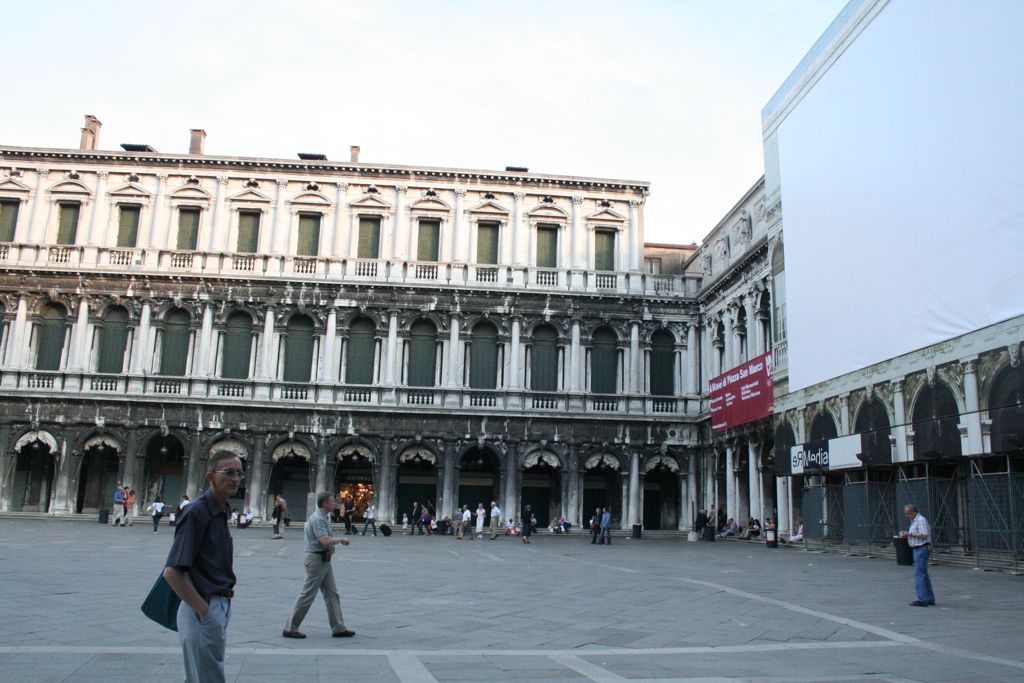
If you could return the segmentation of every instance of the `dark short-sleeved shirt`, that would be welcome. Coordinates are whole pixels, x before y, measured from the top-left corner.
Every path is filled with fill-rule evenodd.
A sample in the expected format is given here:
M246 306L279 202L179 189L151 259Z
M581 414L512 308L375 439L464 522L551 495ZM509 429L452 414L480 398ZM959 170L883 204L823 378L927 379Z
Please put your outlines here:
M165 566L185 569L199 594L208 595L229 590L235 585L236 580L233 571L233 543L229 530L226 508L221 507L210 489L182 510L180 518L176 522L174 539Z

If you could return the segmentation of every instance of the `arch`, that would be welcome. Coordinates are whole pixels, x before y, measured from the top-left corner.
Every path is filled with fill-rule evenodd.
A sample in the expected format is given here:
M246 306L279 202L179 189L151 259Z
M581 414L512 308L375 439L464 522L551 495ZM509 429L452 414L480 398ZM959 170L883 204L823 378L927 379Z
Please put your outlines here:
M439 498L438 463L442 462L441 454L432 442L415 440L405 445L401 450L397 459L395 506L393 512L395 521L401 520L404 514L411 518L414 501L421 504L427 501L435 501Z
M674 473L680 473L680 465L673 457L662 454L658 454L646 459L642 469L642 473L646 474L657 468L664 468Z
M991 434L991 452L1018 452L1024 449L1024 365L1015 366L1007 365L996 374L989 396L989 417L992 421Z
M551 324L541 324L534 328L531 335L530 364L530 388L535 391L558 391L558 333Z
M348 342L346 348L346 373L345 382L349 384L359 384L368 385L374 383L374 365L377 329L373 320L365 316L359 316L352 320L349 326Z
M528 216L532 219L547 220L568 220L569 214L563 209L555 204L545 203L541 203L533 208L528 212Z
M354 456L368 460L371 464L377 464L377 458L376 450L366 443L359 441L353 441L339 447L335 454L335 459L339 461Z
M209 202L213 197L204 189L196 185L186 184L175 189L168 194L171 199L200 201Z
M222 352L221 377L229 379L248 379L250 374L250 361L253 337L253 319L249 311L235 309L228 317L225 324Z
M58 195L84 195L91 198L93 193L87 186L80 182L75 180L62 180L49 187L48 190L51 194Z
M293 457L305 460L310 463L314 462L310 449L304 443L294 440L290 440L280 444L272 450L271 460L274 464L283 458Z
M292 204L300 204L308 206L315 206L323 208L329 207L332 203L328 197L320 192L309 190L305 190L288 200Z
M877 398L870 398L862 403L858 410L854 423L854 432L861 434L861 440L862 450L860 458L865 465L892 463L892 451L890 437L890 421L888 413L882 401Z
M430 445L424 442L419 443L415 443L405 447L398 456L397 462L401 463L414 462L426 462L436 466L441 461L440 454Z
M809 441L815 441L833 439L838 436L838 432L835 420L829 411L823 409L816 414L812 420L809 431Z
M208 455L212 456L216 453L226 451L236 456L245 464L249 451L249 447L237 438L226 437L212 443L208 450Z
M498 365L498 331L496 326L490 322L479 321L472 328L471 337L472 343L470 351L470 387L476 389L493 389L497 387Z
M583 470L587 471L593 469L604 468L621 471L622 464L617 456L607 452L598 452L588 457L585 462Z
M774 447L775 463L789 462L791 448L796 445L796 434L792 424L786 416L783 416L781 420L775 429L774 436Z
M543 448L538 448L527 454L522 460L520 468L525 470L540 465L544 465L556 469L561 469L562 465L561 460L558 455L551 451Z
M651 334L649 376L650 394L656 396L671 396L675 394L675 340L672 334L666 330L660 329Z
M15 443L13 450L17 452L21 451L24 447L38 441L51 451L50 452L54 454L58 452L58 444L57 440L49 431L40 429L29 431L20 436Z
M618 356L617 339L613 330L608 326L602 326L593 332L591 340L591 392L595 394L614 394L618 392Z
M103 433L99 434L94 434L86 439L82 445L82 452L95 448L101 448L106 447L120 454L124 450L120 441L108 433Z
M312 318L304 314L296 314L289 317L286 328L287 335L284 364L283 381L305 383L310 381L313 359L315 326Z
M409 349L407 379L407 385L415 387L432 387L436 385L437 343L437 329L432 320L420 318L410 326L409 335Z
M185 468L186 454L184 441L177 435L163 429L153 431L145 443L145 462L144 485L142 500L153 501L158 495L173 509L185 491L186 481Z
M915 400L912 415L914 435L914 460L925 459L958 457L962 454L959 427L959 412L956 399L950 388L941 382L935 380L934 384L925 384L919 392Z
M127 346L129 331L129 312L123 306L110 306L103 312L102 325L97 331L97 338L98 354L96 371L101 373L121 374L124 369L124 359Z
M71 488L76 494L73 508L76 513L95 512L108 506L109 497L118 483L121 447L117 441L105 434L94 434L85 441L75 477L71 484Z
M163 326L161 348L160 374L167 376L176 376L180 377L186 374L191 326L192 319L188 311L180 309L169 310L163 320Z
M17 454L14 465L11 502L11 509L15 511L28 511L49 512L57 480L57 461L59 453L57 449L57 440L47 430L29 430L19 437L15 444L14 450Z
M48 303L40 310L39 335L36 356L35 370L53 371L60 370L61 366L67 327L67 310L62 304Z

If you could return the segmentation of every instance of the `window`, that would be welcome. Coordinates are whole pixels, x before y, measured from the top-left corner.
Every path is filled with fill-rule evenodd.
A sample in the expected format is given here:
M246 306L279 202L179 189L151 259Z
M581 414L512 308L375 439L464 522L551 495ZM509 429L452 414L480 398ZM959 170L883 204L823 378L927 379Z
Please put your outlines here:
M190 316L186 311L176 310L168 314L164 323L161 355L160 374L168 376L184 376L186 371L190 333Z
M57 238L57 244L62 245L71 245L75 244L79 219L80 208L80 204L76 203L61 203L59 211L59 220Z
M350 384L372 384L374 371L375 324L367 318L359 318L351 324L347 349L346 372L346 382Z
M432 323L426 320L421 320L413 324L410 330L410 349L407 385L419 387L431 387L435 385L436 367L436 328Z
M20 202L15 200L0 200L0 242L13 242L15 238L15 232L20 205Z
M545 325L535 329L532 336L531 359L530 369L531 375L531 389L537 391L557 391L557 359L558 355L557 340L557 333L552 327Z
M135 248L137 244L139 222L140 218L140 207L132 205L123 205L119 207L119 226L117 240L117 247L124 248Z
M96 371L102 373L119 374L123 372L124 358L127 345L129 320L127 311L121 307L112 307L104 314L102 327L98 330L97 341L99 353Z
M37 350L36 369L52 371L60 370L66 331L66 310L61 305L48 305L43 308L39 328L39 338Z
M177 250L188 251L194 251L197 247L200 216L200 209L196 207L183 207L179 209L178 222L178 233L176 246Z
M649 371L650 393L656 396L674 396L675 355L673 337L668 332L659 331L652 335L651 344L651 358Z
M420 220L419 224L417 254L417 261L437 261L439 257L440 221L432 220Z
M536 265L539 268L553 268L557 267L557 256L558 230L557 226L542 225L537 228L537 242Z
M239 216L237 246L236 249L237 253L256 253L258 250L261 212L257 211L240 211Z
M497 371L497 331L494 326L486 323L480 323L473 328L470 361L470 387L478 389L496 389Z
M592 339L591 360L591 392L598 394L612 394L617 392L618 367L617 358L616 338L613 332L606 328L600 328L594 332Z
M287 335L285 347L284 381L305 383L310 381L313 355L313 345L314 327L313 322L308 316L293 316L287 326Z
M498 260L499 232L499 227L498 223L484 222L478 224L477 237L477 263L482 264L497 264Z
M611 271L615 269L615 232L607 230L597 230L595 233L595 270L602 271Z
M649 257L645 257L644 262L645 272L649 274L660 274L662 271L662 260L659 258Z
M357 258L375 259L379 257L380 241L380 230L381 220L378 218L373 218L361 217L359 223L359 234Z
M252 319L247 313L236 312L231 314L227 321L222 352L222 377L228 379L249 379L250 356L252 337Z
M321 220L321 214L300 214L299 218L298 237L296 253L299 256L317 256L319 252Z

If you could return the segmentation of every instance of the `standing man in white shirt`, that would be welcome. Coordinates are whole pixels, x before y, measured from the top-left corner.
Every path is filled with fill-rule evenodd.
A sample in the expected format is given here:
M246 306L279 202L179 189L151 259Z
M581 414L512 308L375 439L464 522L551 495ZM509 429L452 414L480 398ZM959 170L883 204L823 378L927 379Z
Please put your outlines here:
M461 519L457 536L457 540L461 540L466 532L470 530L471 520L472 515L467 505L462 505Z
M377 528L375 522L375 507L371 502L365 511L365 518L364 527L361 535L365 536L368 527L372 525L373 531L373 535L377 537Z
M928 572L928 563L931 551L931 544L930 529L927 519L921 515L914 504L907 504L904 509L907 519L912 521L909 530L905 532L901 532L901 536L907 538L913 553L914 565L915 587L917 599L910 604L914 606L935 606L935 597Z
M495 540L499 534L501 517L501 510L495 501L491 501L490 518L490 530L491 534L490 539Z

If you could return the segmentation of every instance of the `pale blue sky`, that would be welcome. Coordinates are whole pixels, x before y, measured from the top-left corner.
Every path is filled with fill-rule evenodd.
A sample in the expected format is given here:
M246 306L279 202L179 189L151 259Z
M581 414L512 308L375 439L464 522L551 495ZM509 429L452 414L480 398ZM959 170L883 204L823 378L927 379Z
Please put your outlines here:
M347 160L349 144L362 145L362 161L491 169L518 164L539 172L647 180L654 184L647 206L646 241L686 243L700 240L763 172L759 111L839 11L846 0L681 0L677 2L283 2L36 2L4 8L4 47L8 98L0 115L0 144L77 148L83 114L93 113L104 123L99 147L118 150L121 142L147 143L163 152L188 151L188 128L205 128L209 154L294 158L297 152L324 152L333 160Z

